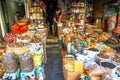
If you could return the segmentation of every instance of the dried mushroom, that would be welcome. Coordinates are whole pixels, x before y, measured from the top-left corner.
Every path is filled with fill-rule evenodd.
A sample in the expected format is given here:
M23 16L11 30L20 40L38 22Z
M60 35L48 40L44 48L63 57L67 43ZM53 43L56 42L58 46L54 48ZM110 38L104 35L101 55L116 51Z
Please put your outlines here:
M20 35L19 34L18 39L22 40L26 40L31 38L30 37L29 35Z
M29 41L32 43L38 43L42 41L42 39L40 37L36 36L35 36Z
M110 59L115 62L120 63L120 58L117 56L115 56Z
M20 48L28 45L24 43L14 43L12 44L7 45L12 48Z
M95 48L89 48L90 51L98 52L99 50Z

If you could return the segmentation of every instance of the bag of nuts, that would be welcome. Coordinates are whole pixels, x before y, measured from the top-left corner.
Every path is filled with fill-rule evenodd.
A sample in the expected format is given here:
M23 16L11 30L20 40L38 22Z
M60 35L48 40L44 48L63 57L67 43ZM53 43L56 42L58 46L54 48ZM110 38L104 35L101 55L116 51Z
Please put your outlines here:
M19 57L20 65L23 73L24 72L31 72L33 69L34 67L32 54L31 56L29 53L26 53L20 56Z
M14 54L15 53L10 52L6 53L4 56L3 54L2 61L2 62L4 66L3 66L5 74L6 73L13 73L17 71L19 62L18 61L18 57Z

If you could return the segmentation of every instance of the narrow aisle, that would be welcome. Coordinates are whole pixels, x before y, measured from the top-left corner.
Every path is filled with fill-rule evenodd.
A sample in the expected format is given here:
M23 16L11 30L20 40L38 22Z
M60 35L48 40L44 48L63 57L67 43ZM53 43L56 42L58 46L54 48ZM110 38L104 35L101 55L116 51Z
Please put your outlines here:
M62 71L62 67L61 56L60 52L61 52L60 48L58 46L57 40L56 40L51 36L49 36L47 40L47 47L46 45L47 49L46 47L47 53L47 65L46 63L45 68L46 80L64 80L63 74Z

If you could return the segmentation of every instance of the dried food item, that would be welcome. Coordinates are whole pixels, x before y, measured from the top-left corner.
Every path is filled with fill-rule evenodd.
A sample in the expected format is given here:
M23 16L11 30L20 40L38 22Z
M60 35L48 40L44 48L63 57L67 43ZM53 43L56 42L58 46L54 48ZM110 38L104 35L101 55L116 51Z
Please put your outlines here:
M93 42L89 42L88 44L89 44L91 48L96 48L97 46L97 44Z
M111 48L105 48L102 52L108 55L113 55L115 52L115 50Z
M12 41L16 40L16 34L12 33L6 33L4 37L4 40L7 42L14 42Z
M89 48L90 51L98 52L99 50L95 48Z
M12 73L16 72L16 71L18 67L18 58L14 53L10 52L6 53L5 56L4 54L2 58L2 62L4 66L3 66L5 74L6 73Z
M117 53L113 56L120 58L120 53Z
M116 71L116 73L119 77L120 75L120 66L117 66Z
M24 55L19 56L20 65L22 69L22 72L31 72L33 69L34 67L32 54L31 56L29 53L25 53Z
M102 68L103 67L107 67L111 69L114 69L116 67L113 63L109 62L104 62L106 61L102 62L101 63Z
M120 67L117 67L117 70L120 71Z
M95 33L91 32L93 33L89 34L89 37L97 38L100 34L97 32L93 32Z
M105 41L105 44L109 44L116 45L118 44L118 41L116 39L112 38L110 39L109 39Z
M7 50L13 52L18 55L25 54L23 53L28 52L28 45L24 43L12 43L14 44L10 44L7 46Z
M97 40L100 41L105 41L111 38L113 36L111 34L104 32L99 36L98 35Z
M37 36L35 36L29 41L32 43L38 43L42 41L41 37Z
M115 56L111 58L111 60L117 63L120 63L120 58L116 56Z
M18 42L29 43L31 36L27 34L22 34L18 35L18 37L16 41Z
M14 44L9 44L8 47L15 48L20 48L28 45L24 43L12 43Z
M115 30L114 28L114 32L119 33L120 33L120 28L118 26Z
M30 37L29 35L20 35L19 34L18 39L22 40L26 40L31 38Z
M96 55L100 57L101 58L107 59L111 58L107 55L103 53L98 54Z
M94 60L96 55L100 53L100 51L98 49L94 48L89 48L88 53L88 57Z
M100 64L101 61L109 61L110 60L110 56L104 53L100 52L100 53L96 55L95 59L96 63Z

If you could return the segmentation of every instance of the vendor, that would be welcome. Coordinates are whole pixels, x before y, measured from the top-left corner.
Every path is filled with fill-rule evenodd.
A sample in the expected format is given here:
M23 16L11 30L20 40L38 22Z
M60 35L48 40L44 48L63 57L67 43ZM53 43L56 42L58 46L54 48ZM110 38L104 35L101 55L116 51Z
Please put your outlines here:
M50 33L54 33L52 32L53 30L53 26L52 28L53 24L53 18L55 9L58 7L58 0L43 0L43 1L46 5L46 17L47 21L49 24L49 29Z
M54 30L54 34L55 38L58 38L58 28L57 24L61 22L62 15L61 14L61 9L59 8L58 7L55 11L54 17L53 18Z
M17 11L14 17L15 22L18 22L20 19L21 18L20 13L21 12Z

